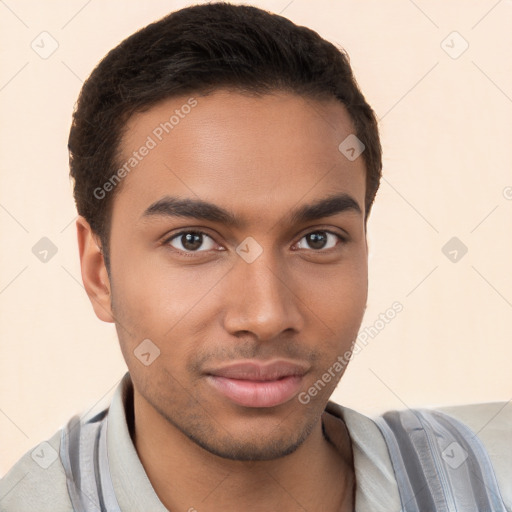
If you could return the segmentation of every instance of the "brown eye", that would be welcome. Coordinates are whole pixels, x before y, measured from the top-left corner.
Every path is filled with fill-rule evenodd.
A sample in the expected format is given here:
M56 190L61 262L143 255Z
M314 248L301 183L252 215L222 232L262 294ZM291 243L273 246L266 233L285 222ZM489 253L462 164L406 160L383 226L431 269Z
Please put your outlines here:
M197 231L183 231L171 237L166 243L167 243L176 249L183 252L201 252L213 249L215 245L212 238L205 233ZM202 246L203 248L199 250Z
M298 246L299 249L313 249L318 251L324 249L329 249L335 247L339 241L343 242L344 240L340 235L326 231L314 231L306 235L299 241ZM303 240L306 240L307 247L303 246L300 246Z

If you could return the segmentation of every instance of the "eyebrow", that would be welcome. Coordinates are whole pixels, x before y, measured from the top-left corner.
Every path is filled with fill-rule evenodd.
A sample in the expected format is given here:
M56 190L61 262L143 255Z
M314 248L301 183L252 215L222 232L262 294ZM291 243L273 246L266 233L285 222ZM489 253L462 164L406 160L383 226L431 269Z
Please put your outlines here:
M245 223L238 219L234 213L204 200L169 196L165 196L151 204L143 213L140 219L147 219L160 216L167 217L181 217L199 219L223 224L234 227L242 227ZM342 193L327 197L299 207L291 211L287 217L290 222L298 224L346 212L352 212L362 215L362 210L357 201L350 194Z

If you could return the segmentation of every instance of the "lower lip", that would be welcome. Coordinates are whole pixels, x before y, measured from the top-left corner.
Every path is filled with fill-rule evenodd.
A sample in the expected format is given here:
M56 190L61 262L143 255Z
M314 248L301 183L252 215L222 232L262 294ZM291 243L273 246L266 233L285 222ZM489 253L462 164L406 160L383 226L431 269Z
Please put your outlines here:
M209 375L208 380L214 387L218 391L237 404L242 406L260 408L278 406L288 401L297 394L301 386L302 380L302 376L290 376L274 381L255 381L232 379L213 375Z

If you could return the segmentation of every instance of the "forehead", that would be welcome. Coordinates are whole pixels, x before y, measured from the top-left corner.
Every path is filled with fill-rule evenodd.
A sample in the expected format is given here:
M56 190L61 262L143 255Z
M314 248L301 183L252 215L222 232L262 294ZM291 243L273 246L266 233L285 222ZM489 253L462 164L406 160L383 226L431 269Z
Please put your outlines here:
M221 90L206 96L197 95L173 97L129 119L121 145L119 168L124 166L122 185L114 203L114 215L121 209L133 219L152 203L166 195L198 198L218 204L244 215L258 214L279 215L303 198L307 201L340 192L352 195L364 211L365 168L362 157L350 162L338 149L341 142L355 130L345 107L334 99L321 101L281 92L259 96L250 96L235 92Z

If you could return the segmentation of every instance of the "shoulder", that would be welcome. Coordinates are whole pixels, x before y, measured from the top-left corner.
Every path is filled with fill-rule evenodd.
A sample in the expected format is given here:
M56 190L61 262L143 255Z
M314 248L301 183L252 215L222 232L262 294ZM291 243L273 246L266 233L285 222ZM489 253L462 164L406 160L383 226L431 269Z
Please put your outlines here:
M511 434L512 428L512 401L507 402L490 402L461 405L438 407L432 409L446 414L455 418L464 423L482 438L488 438L489 441L495 438L499 438L505 433Z
M480 440L485 447L491 461L502 496L507 507L512 511L512 401L507 402L494 402L452 406L448 407L441 407L434 409L450 416L465 424Z
M66 477L59 455L61 434L61 429L49 439L38 444L23 455L0 481L0 512L69 512L73 510L67 490Z

